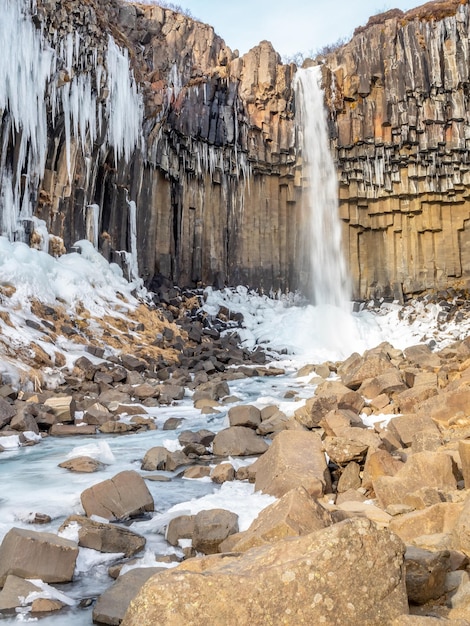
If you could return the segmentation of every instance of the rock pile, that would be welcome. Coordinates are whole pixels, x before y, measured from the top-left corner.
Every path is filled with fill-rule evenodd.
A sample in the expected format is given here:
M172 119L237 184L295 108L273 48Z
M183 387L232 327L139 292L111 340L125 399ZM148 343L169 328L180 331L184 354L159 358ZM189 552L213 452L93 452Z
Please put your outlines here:
M0 612L14 611L31 590L25 579L41 578L50 583L72 581L79 546L123 555L122 561L109 572L117 581L95 602L93 620L105 624L195 624L203 620L221 624L260 623L298 624L302 623L396 625L420 623L419 618L470 624L469 532L468 525L470 474L470 339L462 340L436 352L423 343L400 351L386 343L340 362L309 365L298 374L311 372L314 394L288 416L273 404L263 408L238 402L226 382L247 375L279 375L282 370L249 362L242 350L238 368L188 366L188 362L156 365L141 355L128 354L105 360L82 356L62 390L21 396L4 384L1 395L2 435L31 431L48 436L72 435L78 431L125 433L157 427L145 408L179 401L190 387L194 405L202 411L226 411L228 425L219 432L180 430L181 450L175 452L158 445L143 452L140 471L124 471L81 492L84 515L71 515L56 534L11 528L0 547ZM170 571L144 567L118 574L123 565L140 556L146 539L125 527L126 522L148 516L156 507L144 479L160 479L158 471L181 472L187 477L209 476L215 484L236 480L251 481L255 489L276 498L247 529L240 531L238 516L232 511L213 509L173 518L163 530L168 544L179 548L184 561ZM181 359L193 359L198 348L208 344L215 353L222 350L220 339L211 335L213 329L201 322L200 338L181 332ZM72 471L100 471L100 464L81 457L61 464ZM228 456L258 456L254 463L235 468ZM35 611L66 610L59 604L35 605ZM182 426L176 417L166 428ZM39 511L35 523L44 521Z

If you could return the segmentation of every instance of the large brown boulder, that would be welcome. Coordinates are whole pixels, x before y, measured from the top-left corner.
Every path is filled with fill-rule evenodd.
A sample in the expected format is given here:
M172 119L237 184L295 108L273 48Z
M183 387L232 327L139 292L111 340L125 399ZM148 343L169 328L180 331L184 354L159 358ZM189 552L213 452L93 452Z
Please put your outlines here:
M436 493L437 500L441 500L439 492L445 493L457 489L457 482L453 472L453 462L450 456L443 453L425 451L411 455L401 469L393 476L383 476L376 478L373 482L373 488L380 504L385 508L391 504L403 503L416 506L416 500L412 497L414 493L426 488L431 491Z
M127 557L133 556L144 549L146 542L145 538L124 527L121 527L114 524L108 524L91 520L85 516L75 515L71 515L61 526L59 531L64 531L70 524L77 524L79 528L78 533L78 545L106 553L122 553Z
M153 626L158 623L167 626L195 625L205 623L215 626L238 626L242 624L341 624L345 626L383 626L399 615L408 613L403 555L405 547L396 536L385 530L378 530L369 520L348 520L298 538L290 538L250 550L238 558L220 559L209 557L211 566L203 571L185 571L180 568L158 574L147 582L131 603L121 626Z
M356 391L365 380L375 378L383 374L392 367L390 358L385 350L374 349L376 350L366 352L362 357L357 353L355 353L345 360L338 369L338 373L344 385Z
M213 441L213 453L218 456L247 456L263 454L268 448L268 444L264 441L262 437L258 436L252 428L238 426L234 426L222 430L216 435Z
M137 472L131 470L121 472L112 478L99 483L83 491L81 495L81 502L87 516L95 515L110 520L119 520L124 519L154 510L154 504L153 499L143 479Z
M311 496L318 497L331 490L331 479L323 450L321 436L316 433L304 431L282 431L275 438L269 450L254 463L251 468L255 475L255 489L279 498L292 489L302 485Z
M438 394L421 403L417 411L420 415L424 415L429 417L442 427L447 427L461 423L469 426L468 409L470 405L470 387L465 385L457 389L451 390L444 390Z
M24 578L39 578L48 583L59 583L70 582L73 578L75 564L78 554L78 547L75 542L59 537L51 533L31 531L14 527L7 532L0 546L0 587L3 587L7 576L11 574Z
M298 536L307 534L326 527L333 523L330 513L323 508L318 502L311 497L303 487L299 487L288 492L278 500L261 511L257 517L246 531L232 535L220 544L219 548L220 552L244 552L254 547L277 541L290 536Z

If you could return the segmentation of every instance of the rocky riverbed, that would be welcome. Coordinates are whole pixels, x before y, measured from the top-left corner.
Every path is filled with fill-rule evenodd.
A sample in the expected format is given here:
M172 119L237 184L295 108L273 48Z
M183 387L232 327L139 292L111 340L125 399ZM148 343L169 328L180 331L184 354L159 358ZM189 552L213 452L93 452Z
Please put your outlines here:
M159 287L154 304L135 301L129 293L118 298L119 311L95 317L85 307L72 309L60 302L33 304L28 312L7 305L15 290L3 288L3 322L25 315L36 340L16 354L29 373L20 385L4 380L0 390L0 458L11 481L24 474L21 514L5 488L2 493L3 520L0 553L0 612L6 623L38 617L45 624L140 624L243 623L420 624L424 618L459 624L470 623L468 519L470 474L470 341L465 338L469 312L465 295L452 292L424 296L404 307L380 301L363 306L385 316L395 307L397 323L414 330L415 344L399 349L386 342L345 359L306 363L296 370L295 358L240 345L248 321L227 296L215 314L212 294ZM50 478L58 487L58 502L39 502L27 491L44 480L32 452L51 448ZM34 348L50 344L58 350L54 362L44 363L48 353ZM87 558L100 561L100 578L86 571ZM111 447L122 463L113 471ZM197 505L183 504L195 496ZM183 489L194 485L193 496ZM14 459L15 473L7 472Z

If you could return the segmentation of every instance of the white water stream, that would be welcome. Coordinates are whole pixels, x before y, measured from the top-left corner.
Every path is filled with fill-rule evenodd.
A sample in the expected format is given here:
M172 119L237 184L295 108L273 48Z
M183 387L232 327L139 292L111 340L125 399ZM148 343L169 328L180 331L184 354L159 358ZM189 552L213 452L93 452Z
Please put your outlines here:
M324 93L321 87L321 65L309 68L297 70L294 83L296 94L296 114L302 149L302 174L304 182L304 194L307 204L307 236L306 245L310 263L312 299L316 306L330 305L341 308L346 307L351 297L349 278L343 252L340 222L338 212L338 191L337 176L330 148L326 115L324 104Z

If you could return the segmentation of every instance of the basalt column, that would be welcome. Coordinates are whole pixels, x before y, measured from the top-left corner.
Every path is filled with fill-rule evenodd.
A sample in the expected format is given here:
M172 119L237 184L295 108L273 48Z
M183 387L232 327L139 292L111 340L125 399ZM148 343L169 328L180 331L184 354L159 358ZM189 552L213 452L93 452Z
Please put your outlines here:
M335 151L340 185L340 210L356 297L411 294L428 289L468 286L470 277L470 153L469 95L470 91L470 18L467 1L451 0L444 2L432 2L405 14L396 10L374 17L366 27L357 31L351 42L328 57L324 74L331 117L332 146Z

